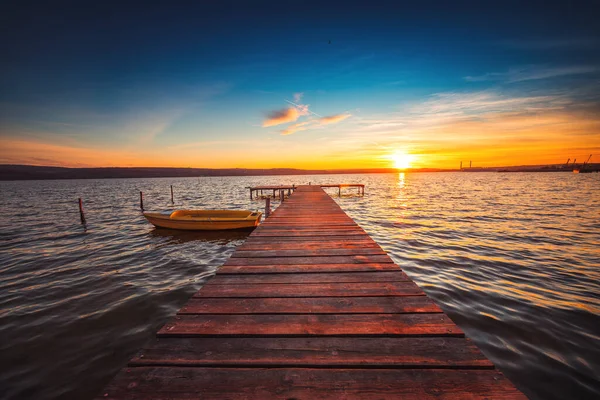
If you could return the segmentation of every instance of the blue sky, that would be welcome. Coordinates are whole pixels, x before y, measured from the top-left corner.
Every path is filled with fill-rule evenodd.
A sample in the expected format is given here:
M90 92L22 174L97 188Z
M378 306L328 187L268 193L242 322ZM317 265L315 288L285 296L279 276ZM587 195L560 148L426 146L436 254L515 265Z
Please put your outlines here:
M599 111L600 75L600 33L594 2L555 3L529 2L426 2L375 2L361 3L262 2L172 3L139 6L104 3L85 7L80 4L9 5L2 28L0 76L0 163L78 166L303 167L388 167L396 154L411 154L414 167L454 167L462 159L475 159L479 165L559 162L600 151Z

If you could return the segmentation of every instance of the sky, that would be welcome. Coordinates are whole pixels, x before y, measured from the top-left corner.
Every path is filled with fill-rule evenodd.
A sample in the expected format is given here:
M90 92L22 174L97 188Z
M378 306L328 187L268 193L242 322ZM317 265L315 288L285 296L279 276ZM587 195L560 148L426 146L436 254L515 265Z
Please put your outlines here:
M600 161L600 6L597 1L579 2L496 1L342 2L278 1L163 2L140 5L105 2L94 4L49 2L29 3L14 1L3 7L0 30L0 163L79 167L126 166L222 168L293 168L326 169L395 167L399 158L414 168L457 168L460 162L481 166L561 164L569 159Z

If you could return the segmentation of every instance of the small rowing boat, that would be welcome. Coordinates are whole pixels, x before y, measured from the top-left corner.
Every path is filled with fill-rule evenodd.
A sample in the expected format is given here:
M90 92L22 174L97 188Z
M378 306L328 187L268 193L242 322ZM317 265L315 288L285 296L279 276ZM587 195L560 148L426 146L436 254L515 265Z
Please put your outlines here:
M179 210L168 213L159 213L145 212L143 213L147 220L157 227L182 230L217 230L246 229L253 228L259 225L262 214L261 212L254 212L247 210L241 210L237 211L229 210Z

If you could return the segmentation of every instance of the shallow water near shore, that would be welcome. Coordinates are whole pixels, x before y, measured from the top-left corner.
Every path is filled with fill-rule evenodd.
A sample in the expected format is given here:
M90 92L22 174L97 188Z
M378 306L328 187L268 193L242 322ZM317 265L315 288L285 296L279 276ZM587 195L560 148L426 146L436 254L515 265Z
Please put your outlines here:
M264 209L264 200L250 200L246 186L261 184L365 183L365 197L356 195L356 189L343 189L342 197L337 199L337 189L327 189L349 215L355 219L465 332L512 382L531 399L591 399L600 397L600 216L600 174L542 173L402 173L394 174L247 177L169 178L0 182L0 201L3 217L0 222L0 399L92 399L129 359L188 300L245 239L249 232L181 232L155 229L140 215L139 190L144 191L146 211L162 211L178 208ZM82 196L88 224L81 226L76 198ZM174 186L175 204L170 203L170 184Z

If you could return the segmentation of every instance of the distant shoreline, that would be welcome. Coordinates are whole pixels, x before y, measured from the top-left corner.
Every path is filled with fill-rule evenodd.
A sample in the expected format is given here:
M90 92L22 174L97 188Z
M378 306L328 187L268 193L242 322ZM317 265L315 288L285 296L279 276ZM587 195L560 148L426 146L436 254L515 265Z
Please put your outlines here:
M444 169L428 168L410 169L403 171L392 168L370 168L329 170L325 169L319 170L313 170L286 168L258 169L233 168L221 169L195 168L118 167L88 168L75 168L23 165L0 165L0 181L74 179L104 179L127 178L159 178L200 177L247 176L313 175L336 174L358 174L407 172L411 173L434 172L460 172L460 169ZM571 172L573 168L560 165L494 167L484 168L464 168L462 172ZM600 163L598 164L588 164L588 169L596 172L600 170Z

